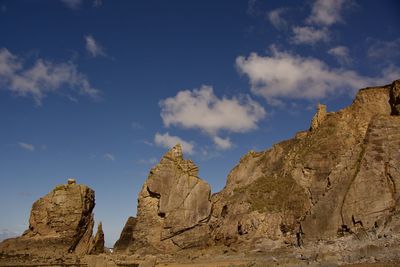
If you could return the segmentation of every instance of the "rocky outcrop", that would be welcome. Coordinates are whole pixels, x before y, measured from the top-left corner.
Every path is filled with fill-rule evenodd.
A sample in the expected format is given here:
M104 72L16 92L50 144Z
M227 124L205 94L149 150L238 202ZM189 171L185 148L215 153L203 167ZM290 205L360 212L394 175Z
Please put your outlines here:
M34 203L31 212L29 222L29 229L20 237L6 240L0 244L0 254L11 256L15 254L23 254L31 256L55 258L68 254L83 255L88 253L91 245L92 232L94 221L92 212L95 205L95 194L93 190L86 186L76 184L75 180L70 179L67 184L57 186L48 194Z
M121 233L119 238L114 245L114 252L121 253L126 252L127 250L133 243L135 239L133 235L133 233L136 223L136 218L134 217L129 217Z
M91 247L89 253L93 255L96 255L104 253L105 249L104 244L105 244L104 233L102 229L102 223L100 222L95 236L93 240L92 241Z
M337 112L327 113L325 106L319 105L308 132L297 133L296 138L275 145L265 152L249 152L230 173L225 188L212 197L214 206L210 226L213 241L227 245L234 243L243 245L251 248L262 242L272 247L286 244L301 245L305 242L316 240L331 240L349 234L372 231L383 231L389 222L398 225L391 219L398 215L399 203L400 173L398 168L400 161L400 118L397 114L399 80L390 85L360 90L351 106Z
M318 104L317 107L317 111L313 118L311 122L310 131L312 131L316 129L320 125L321 125L326 118L327 114L326 107L326 105Z
M129 243L130 252L154 252L154 253L175 251L179 249L202 245L207 242L208 237L208 233L206 224L209 218L211 211L210 186L198 177L198 168L192 161L183 159L181 146L178 144L163 156L159 164L152 169L146 181L143 186L138 198L138 210L136 220L129 222L121 235L122 240L117 241L117 250Z

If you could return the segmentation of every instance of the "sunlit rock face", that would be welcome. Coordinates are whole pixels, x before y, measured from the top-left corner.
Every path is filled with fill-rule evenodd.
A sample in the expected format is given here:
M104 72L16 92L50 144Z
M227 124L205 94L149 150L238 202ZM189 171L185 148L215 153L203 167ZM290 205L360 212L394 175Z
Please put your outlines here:
M333 239L361 231L385 231L387 224L395 225L399 207L400 169L400 119L398 111L400 81L396 81L386 86L362 89L358 93L353 103L349 106L337 112L327 112L325 105L320 105L308 131L298 133L295 138L277 144L267 151L261 152L250 152L244 156L228 176L227 183L224 189L213 196L213 211L210 221L211 237L213 241L227 245L234 243L254 245L261 240L269 240L272 247L287 244L300 245L308 241Z
M202 246L207 242L208 238L207 222L211 212L210 186L204 181L198 178L198 167L190 160L185 160L183 157L181 146L178 144L164 155L160 162L151 170L149 175L143 186L138 198L138 208L137 217L128 221L124 234L120 236L126 241L117 241L116 248L117 251L124 250L124 246L129 242L128 250L132 252L167 252L174 251L184 248ZM125 240L127 236L131 236L131 240ZM131 235L128 231L132 231Z
M21 237L9 239L0 244L0 252L9 255L15 253L42 257L56 258L66 254L83 255L88 253L92 243L92 233L94 221L92 212L95 205L95 194L93 190L86 186L77 184L74 179L69 179L67 184L57 186L49 193L35 202L32 207L29 222L29 229L25 231Z

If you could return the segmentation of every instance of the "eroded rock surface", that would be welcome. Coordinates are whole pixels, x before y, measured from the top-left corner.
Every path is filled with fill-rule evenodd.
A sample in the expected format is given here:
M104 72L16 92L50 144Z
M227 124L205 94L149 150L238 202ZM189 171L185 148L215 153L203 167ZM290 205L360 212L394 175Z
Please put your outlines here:
M152 169L146 181L143 186L138 199L138 210L136 220L133 226L132 237L129 248L130 251L157 252L168 252L183 248L197 246L206 242L208 237L208 231L204 229L211 212L210 186L204 181L198 178L198 168L192 161L183 159L181 146L178 144L163 156L159 164ZM118 241L118 244L127 242Z
M364 232L384 231L388 224L396 225L399 207L400 157L400 117L396 116L399 99L399 80L390 85L363 89L359 91L352 105L340 111L327 113L325 106L319 105L318 110L311 123L310 131L298 133L294 139L282 142L263 152L249 152L230 173L225 188L213 196L213 213L210 221L211 235L214 242L227 245L240 244L247 248L255 247L267 239L271 247L281 244L301 245L309 241L330 240L344 236Z
M95 236L93 240L92 241L91 247L89 253L93 255L97 255L103 253L104 253L105 249L104 248L105 241L104 237L104 233L102 227L102 223L100 222Z
M136 223L136 218L134 217L129 217L120 235L120 237L116 242L114 246L114 251L120 253L126 252L126 251L134 241L135 239L133 235L134 230Z
M92 212L95 205L95 194L93 190L84 185L79 185L73 180L69 180L68 184L56 186L50 193L36 201L32 207L29 222L29 229L25 231L21 237L14 238L6 240L0 244L0 254L9 256L18 255L27 255L31 257L39 257L53 259L61 258L68 254L72 254L80 256L88 253L91 245L92 232L94 221Z

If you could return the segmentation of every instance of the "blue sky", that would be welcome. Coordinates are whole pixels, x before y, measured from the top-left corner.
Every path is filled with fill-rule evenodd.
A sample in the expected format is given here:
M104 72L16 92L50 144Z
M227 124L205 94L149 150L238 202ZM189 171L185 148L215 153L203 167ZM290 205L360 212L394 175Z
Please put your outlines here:
M396 1L319 0L315 1L182 1L38 0L0 0L0 181L0 233L4 236L20 233L27 228L29 213L33 202L70 177L88 185L96 191L95 218L103 223L107 245L111 246L118 237L127 217L136 214L137 195L149 171L166 151L178 141L182 143L186 158L191 158L200 168L200 176L211 184L213 192L221 190L225 184L227 174L248 150L265 150L276 142L290 138L298 131L307 129L318 102L326 103L331 112L350 104L357 89L367 86L387 84L400 77L400 3Z

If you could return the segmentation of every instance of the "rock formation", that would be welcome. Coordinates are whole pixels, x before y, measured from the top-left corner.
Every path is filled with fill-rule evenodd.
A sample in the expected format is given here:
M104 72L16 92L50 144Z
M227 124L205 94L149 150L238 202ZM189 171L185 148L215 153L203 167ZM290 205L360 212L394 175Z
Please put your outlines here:
M0 244L0 254L4 254L9 256L25 254L31 256L54 258L61 257L66 254L83 255L88 253L91 246L92 231L94 222L92 210L93 211L95 204L95 194L93 190L86 186L76 184L75 179L69 179L67 184L57 186L49 193L35 202L32 207L29 222L29 229L25 231L21 237L14 238L6 240Z
M95 236L93 240L92 241L91 247L89 251L89 253L93 255L97 255L103 253L104 253L104 243L105 245L104 233L102 229L102 223L100 222Z
M370 231L385 231L390 221L392 226L399 211L400 166L400 117L396 116L399 99L399 80L390 85L360 90L351 106L334 113L326 113L326 107L319 104L317 113L314 117L309 131L297 134L295 138L275 145L265 152L251 152L244 156L239 163L230 173L225 188L213 196L213 211L210 223L212 240L224 244L239 243L256 246L258 242L266 242L273 246L285 244L301 245L305 242L316 240L331 240L346 235L364 233Z
M136 220L129 220L124 230L120 240L116 243L116 251L122 250L128 243L130 252L145 253L152 253L169 252L184 248L205 245L208 239L208 228L207 224L211 211L210 186L198 177L198 168L192 161L183 159L181 146L178 144L163 156L159 164L151 170L147 180L144 184L138 198L138 210ZM126 240L131 237L133 240Z
M399 202L400 174L400 118L399 114L400 98L400 82L396 81L387 86L361 89L351 105L337 112L327 112L326 106L319 104L308 131L298 132L294 138L277 144L263 152L249 151L228 176L226 185L222 191L209 198L210 190L208 185L197 177L197 167L190 161L183 159L180 145L176 146L163 157L158 165L152 169L139 195L137 217L129 219L115 248L126 253L167 253L186 248L224 245L237 246L244 252L262 246L269 249L285 246L303 246L319 240L337 240L343 237L367 235L373 238L400 228Z
M135 238L133 235L134 230L136 223L136 218L134 217L129 217L120 235L120 237L116 242L114 246L114 251L120 253L126 252L127 250L130 246L134 242Z
M302 265L305 258L308 262L317 262L317 258L338 264L348 262L386 260L400 261L400 81L394 81L391 85L361 89L350 106L336 112L327 112L326 106L320 104L308 130L297 133L293 139L284 141L263 152L249 151L230 172L223 190L210 197L210 186L198 177L198 168L192 161L183 159L181 145L177 145L165 154L157 165L152 169L139 194L137 216L129 218L114 248L116 254L88 255L84 258L89 266L98 266L97 261L107 261L108 266L129 265L131 258L152 266L159 260L153 254L170 257L201 257L205 255L213 262L213 256L233 252L241 259L243 255L262 255L264 262L258 266L268 266L278 261L275 257L282 257L280 265L290 259L295 261L294 266ZM71 255L98 254L104 252L104 234L100 223L96 236L92 239L94 196L93 190L70 179L67 185L60 185L47 195L33 204L29 228L21 237L7 240L0 244L0 266L3 256L39 255L50 258L64 257L67 252ZM294 253L301 255L294 259Z

